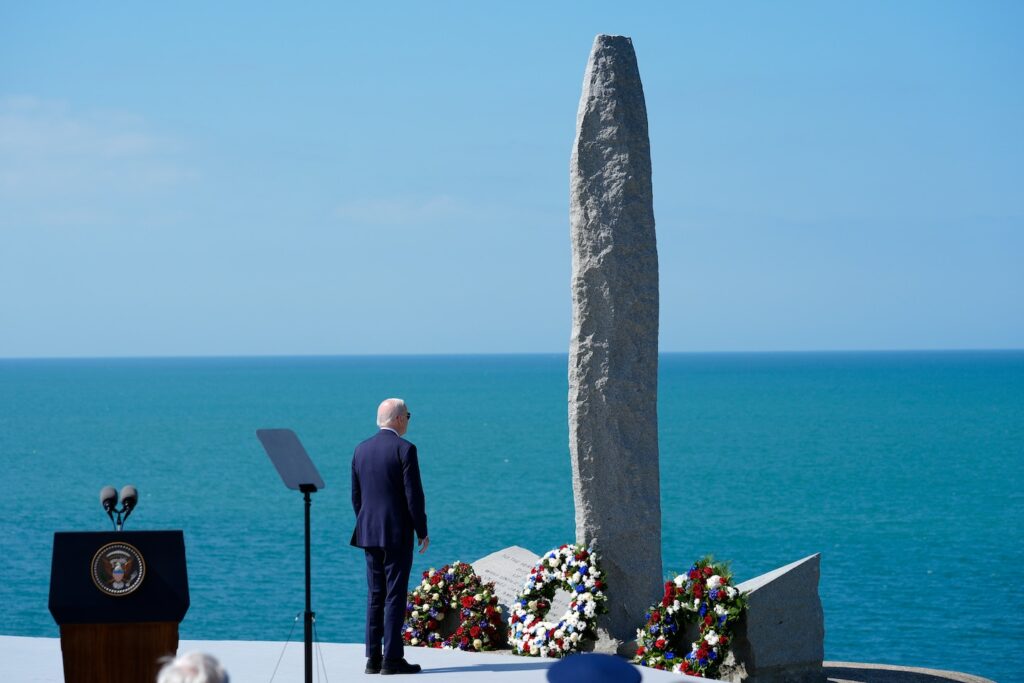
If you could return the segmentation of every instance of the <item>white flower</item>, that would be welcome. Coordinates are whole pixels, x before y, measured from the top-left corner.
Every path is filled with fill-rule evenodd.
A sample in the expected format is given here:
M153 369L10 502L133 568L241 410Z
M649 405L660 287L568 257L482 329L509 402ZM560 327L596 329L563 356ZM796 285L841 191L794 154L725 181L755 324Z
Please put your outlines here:
M479 639L474 639L473 642L474 647L478 650L482 647L482 641Z
M721 583L721 576L717 575L712 575L707 582L707 588L710 590L717 588Z
M704 639L708 644L712 646L716 645L719 641L719 636L714 630L710 630L705 634Z
M738 593L738 589L735 588L730 586L727 589L728 594L730 598L735 598Z
M483 595L481 594L476 594L474 597L475 601L480 602L484 601L483 600Z
M682 668L681 664L677 664L673 667L672 671L673 673L677 673L678 674L682 672Z
M576 632L573 633L569 635L569 640L574 643L578 642L580 638L580 634Z
M719 616L725 615L728 611L720 604L716 604L714 608L715 613Z
M673 603L673 608L676 610L680 609L680 602L677 598Z
M700 605L700 599L694 599L693 605L694 609L699 609Z
M414 646L418 644L419 640L417 638L413 638L410 640L410 644Z
M494 608L495 612L499 614L502 613L502 607L499 605Z
M434 569L430 569L428 573L429 578L434 576L436 572Z
M548 565L553 568L558 567L559 563L557 558L550 558L548 561Z
M694 652L698 651L700 647L700 643L698 642L693 642L692 645L692 649L690 649Z
M682 587L685 583L686 579L685 575L680 574L675 577L674 582L677 587Z

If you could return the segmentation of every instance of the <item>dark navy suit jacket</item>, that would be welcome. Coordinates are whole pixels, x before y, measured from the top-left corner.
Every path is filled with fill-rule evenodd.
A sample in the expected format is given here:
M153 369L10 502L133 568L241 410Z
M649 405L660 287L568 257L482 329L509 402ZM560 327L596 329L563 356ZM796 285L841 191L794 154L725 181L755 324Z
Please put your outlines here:
M351 481L352 504L356 515L356 524L350 544L359 547L411 547L414 533L420 539L428 537L424 495L418 464L416 446L388 429L381 429L376 435L358 444L353 455Z

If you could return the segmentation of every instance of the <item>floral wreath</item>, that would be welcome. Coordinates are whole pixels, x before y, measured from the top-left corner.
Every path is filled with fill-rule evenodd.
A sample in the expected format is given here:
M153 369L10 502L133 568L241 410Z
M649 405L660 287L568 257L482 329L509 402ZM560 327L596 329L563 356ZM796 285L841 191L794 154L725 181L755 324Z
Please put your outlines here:
M509 640L514 655L560 657L578 650L582 641L596 639L595 616L607 612L604 580L598 565L599 557L593 550L581 544L564 545L543 555L534 566L520 593L510 607L509 627ZM558 589L566 590L573 596L566 613L556 622L544 621L554 596Z
M484 583L469 564L457 561L438 570L432 569L424 572L422 582L409 594L406 607L406 620L402 630L405 643L414 646L480 651L493 649L502 643L502 616L493 582ZM461 621L455 632L445 636L440 632L441 623L448 609L456 610Z
M662 601L648 610L646 626L637 631L637 651L634 661L640 665L701 677L716 678L720 666L727 656L732 636L732 626L746 608L746 595L730 584L732 577L726 563L716 564L709 555L692 565L689 571L665 583ZM698 624L699 637L684 657L680 655L681 645L685 648L683 622Z

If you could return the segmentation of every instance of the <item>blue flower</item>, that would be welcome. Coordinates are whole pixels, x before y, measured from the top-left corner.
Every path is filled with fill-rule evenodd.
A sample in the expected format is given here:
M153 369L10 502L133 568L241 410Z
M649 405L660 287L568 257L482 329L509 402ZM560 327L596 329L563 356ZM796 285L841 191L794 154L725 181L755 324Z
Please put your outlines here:
M429 615L433 618L435 618L437 617L437 613L436 609L432 609L429 611Z
M700 608L699 613L702 617L706 615L707 611L707 607L705 603L702 603Z
M702 658L700 659L699 660L699 665L703 667L708 665L708 661L706 658Z
M658 627L656 626L651 626L650 629L649 628L651 634L656 634L658 631Z
M462 609L462 616L467 617L471 616L471 610L467 608Z
M588 568L586 565L582 565L578 570L581 575L586 575L588 572Z
M724 625L727 619L727 615L721 615L718 621L719 625Z
M670 660L675 658L675 656L674 652L669 651L664 654L665 659Z
M576 586L576 589L575 589L577 593L581 593L585 592L586 589L584 585L581 584Z
M520 600L520 605L525 608L528 606L528 602L525 598Z
M685 659L690 660L692 660L691 661L695 659L695 654L691 650L685 657Z
M690 571L696 571L698 568L696 564L693 564L690 569Z
M714 649L709 652L709 657L711 661L717 660L717 655Z
M709 594L711 600L717 600L718 593L718 589L712 589Z

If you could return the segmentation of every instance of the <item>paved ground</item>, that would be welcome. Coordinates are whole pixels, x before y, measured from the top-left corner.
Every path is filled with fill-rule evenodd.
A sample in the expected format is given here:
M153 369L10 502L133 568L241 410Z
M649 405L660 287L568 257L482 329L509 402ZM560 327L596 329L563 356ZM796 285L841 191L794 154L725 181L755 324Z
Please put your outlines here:
M414 679L426 683L467 683L474 681L529 683L545 683L547 668L555 661L516 657L506 653L487 653L477 654L407 647L407 659L424 666L424 671ZM223 663L234 683L295 682L303 680L303 644L254 641L180 641L179 653L197 650L211 653ZM0 681L7 683L62 683L63 677L59 639L0 636ZM831 683L992 683L987 679L951 672L880 665L837 662L826 662L824 672ZM376 682L381 679L363 675L362 645L325 643L316 647L314 680L322 683L356 681ZM640 668L644 681L698 682L707 680Z

